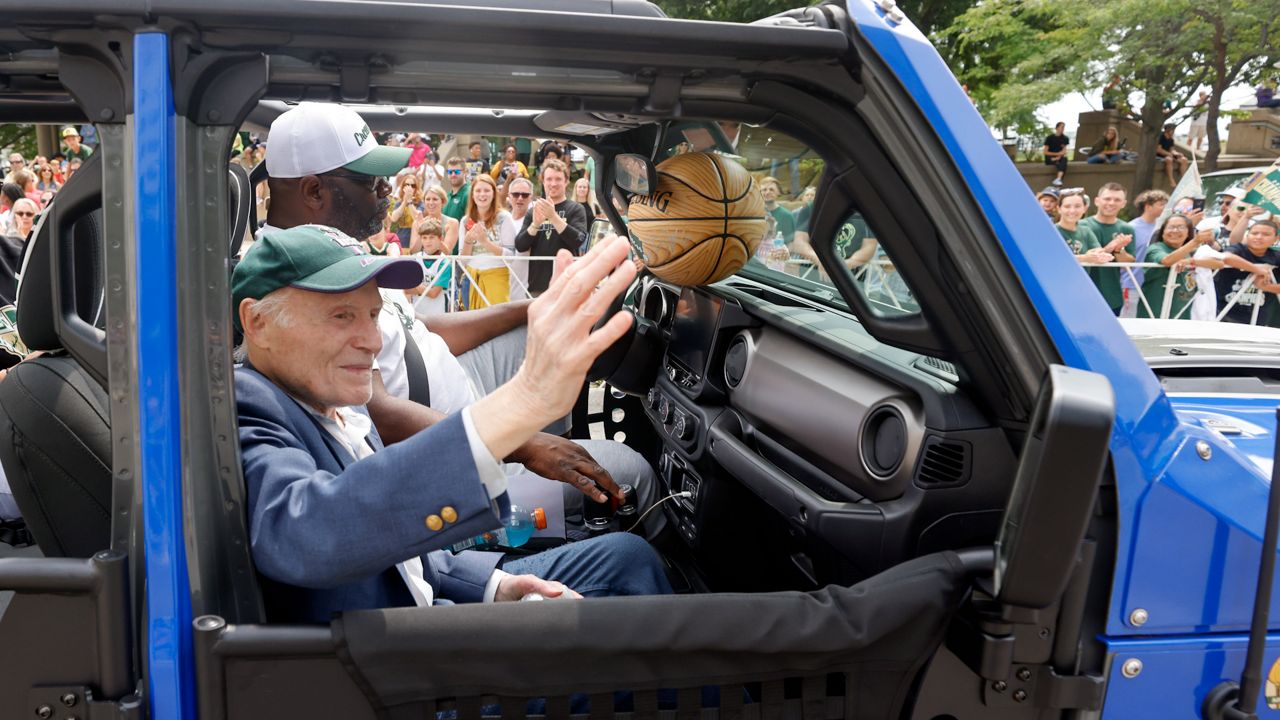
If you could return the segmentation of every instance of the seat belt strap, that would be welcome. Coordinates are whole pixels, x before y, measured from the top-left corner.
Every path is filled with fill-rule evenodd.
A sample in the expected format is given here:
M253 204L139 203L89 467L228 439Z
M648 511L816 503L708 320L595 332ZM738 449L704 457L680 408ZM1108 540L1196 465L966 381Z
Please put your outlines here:
M430 406L430 386L425 361L417 344L411 333L406 331L404 357L409 399L423 405Z

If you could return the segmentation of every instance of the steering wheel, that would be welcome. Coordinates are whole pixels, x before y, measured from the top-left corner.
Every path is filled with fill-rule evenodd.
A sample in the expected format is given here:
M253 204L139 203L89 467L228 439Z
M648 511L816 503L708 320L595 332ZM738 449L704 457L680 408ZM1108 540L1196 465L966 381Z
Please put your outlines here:
M616 298L605 315L597 322L596 328L600 327L622 308L625 303L631 306L633 321L629 330L599 357L588 372L588 380L606 379L613 388L627 394L641 396L645 395L654 384L661 368L667 342L662 329L656 321L646 317L638 311L639 300L648 278L639 278L627 291Z
M597 357L588 370L587 381L607 380L622 362L636 334L640 316L634 312L635 302L629 304L633 312L631 326L623 335ZM600 329L621 310L628 297L637 297L642 283L642 278L638 275L629 288L615 297L605 312L596 322L593 327L593 332Z

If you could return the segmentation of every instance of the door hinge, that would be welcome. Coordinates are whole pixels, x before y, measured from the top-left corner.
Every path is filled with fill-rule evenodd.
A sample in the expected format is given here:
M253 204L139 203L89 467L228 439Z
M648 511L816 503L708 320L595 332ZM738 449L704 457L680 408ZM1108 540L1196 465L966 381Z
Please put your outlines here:
M143 705L139 692L135 692L117 701L94 700L92 689L86 686L43 686L31 688L28 695L28 707L32 717L42 720L144 720Z
M1016 667L1007 680L984 681L983 692L983 703L989 707L1006 707L1027 706L1043 709L1054 709L1101 710L1105 687L1104 679L1100 676L1084 675L1059 675L1050 667L1021 665Z

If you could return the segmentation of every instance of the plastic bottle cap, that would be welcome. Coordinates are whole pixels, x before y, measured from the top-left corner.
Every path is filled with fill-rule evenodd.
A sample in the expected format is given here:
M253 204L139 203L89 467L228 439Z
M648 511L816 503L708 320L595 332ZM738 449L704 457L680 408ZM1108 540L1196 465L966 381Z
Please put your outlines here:
M548 526L545 510L541 506L533 509L531 514L534 520L535 526L536 529L541 530L546 529Z

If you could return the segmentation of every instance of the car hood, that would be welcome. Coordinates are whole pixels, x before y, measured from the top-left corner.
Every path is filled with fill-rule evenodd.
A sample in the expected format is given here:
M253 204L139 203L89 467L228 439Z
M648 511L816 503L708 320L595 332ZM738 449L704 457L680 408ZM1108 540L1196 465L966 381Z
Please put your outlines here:
M1170 400L1176 410L1186 421L1199 424L1213 432L1246 456L1269 477L1272 471L1275 443L1277 398L1273 396L1229 396L1221 394L1170 394Z
M1262 326L1253 326L1234 323L1182 320L1138 319L1120 319L1121 325L1153 369L1172 367L1280 367L1280 329Z

